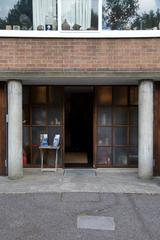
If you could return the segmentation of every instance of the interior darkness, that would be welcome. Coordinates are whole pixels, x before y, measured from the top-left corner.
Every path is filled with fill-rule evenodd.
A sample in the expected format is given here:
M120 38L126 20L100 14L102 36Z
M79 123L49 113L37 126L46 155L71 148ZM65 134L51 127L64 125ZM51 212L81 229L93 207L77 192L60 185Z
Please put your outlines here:
M72 92L67 91L65 95L65 152L85 152L87 153L88 163L86 164L77 164L79 163L73 164L65 164L65 167L93 167L93 91L86 92L86 91L82 92L70 91Z

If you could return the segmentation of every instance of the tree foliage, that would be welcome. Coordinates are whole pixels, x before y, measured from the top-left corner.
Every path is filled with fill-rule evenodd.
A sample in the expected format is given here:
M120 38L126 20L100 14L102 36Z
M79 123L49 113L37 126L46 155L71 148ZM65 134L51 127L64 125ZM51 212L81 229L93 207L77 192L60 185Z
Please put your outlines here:
M137 10L139 6L138 2L140 1L138 0L105 0L103 6L103 20L106 24L106 25L110 26L111 29L123 29L123 26L132 18L136 15Z
M141 29L151 29L155 28L159 29L160 27L160 11L158 8L156 12L155 13L152 9L149 13L144 12L144 13L141 14L143 15L137 15L137 16L132 26L132 28Z

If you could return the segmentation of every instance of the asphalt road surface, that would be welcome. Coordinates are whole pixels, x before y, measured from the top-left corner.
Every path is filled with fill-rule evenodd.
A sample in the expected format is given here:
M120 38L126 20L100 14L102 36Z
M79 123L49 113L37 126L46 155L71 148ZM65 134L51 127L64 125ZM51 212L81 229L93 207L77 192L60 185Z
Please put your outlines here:
M0 194L0 240L78 240L130 240L160 240L160 195L132 194L92 193L35 193L33 194ZM114 230L106 230L90 229L92 223L88 223L84 228L80 228L77 225L77 219L82 216L101 217L109 217L114 220L115 228Z

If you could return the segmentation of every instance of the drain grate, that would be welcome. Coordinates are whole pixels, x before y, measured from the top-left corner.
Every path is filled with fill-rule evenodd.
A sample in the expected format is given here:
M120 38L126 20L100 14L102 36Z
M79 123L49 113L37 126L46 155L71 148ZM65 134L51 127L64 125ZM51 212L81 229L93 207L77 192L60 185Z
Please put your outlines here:
M65 169L64 172L64 176L67 176L65 177L70 176L68 177L73 176L96 176L96 171L93 169Z

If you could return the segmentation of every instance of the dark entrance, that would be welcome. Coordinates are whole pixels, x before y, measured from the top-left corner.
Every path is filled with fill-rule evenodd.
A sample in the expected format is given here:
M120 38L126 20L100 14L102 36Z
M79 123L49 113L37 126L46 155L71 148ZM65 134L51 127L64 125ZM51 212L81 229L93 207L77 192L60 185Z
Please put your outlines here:
M93 167L93 87L67 87L65 90L65 148L64 161L65 167Z

